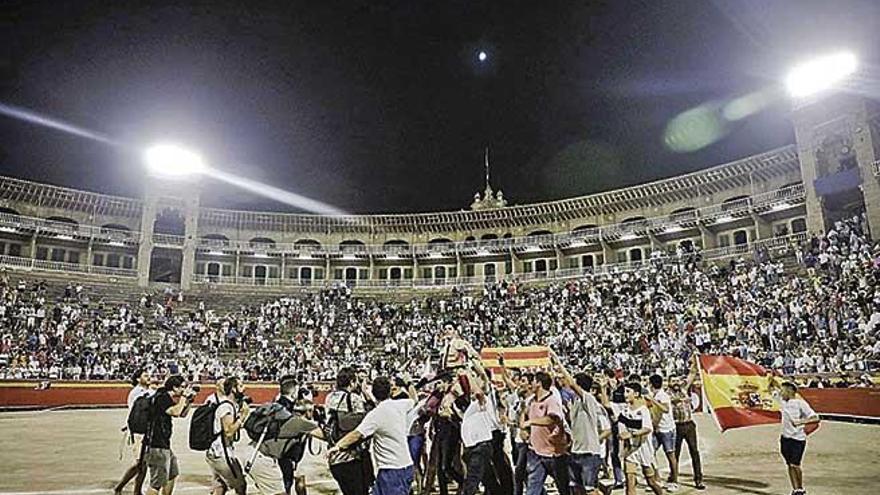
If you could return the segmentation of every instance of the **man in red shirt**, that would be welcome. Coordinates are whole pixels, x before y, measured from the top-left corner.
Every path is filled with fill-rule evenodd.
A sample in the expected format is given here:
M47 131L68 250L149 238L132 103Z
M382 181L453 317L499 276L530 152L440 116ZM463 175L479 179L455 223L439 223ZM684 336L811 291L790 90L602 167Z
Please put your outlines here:
M545 372L539 372L534 375L532 383L534 399L529 406L527 420L522 423L522 428L529 428L529 442L526 495L541 495L547 476L552 476L560 495L569 495L569 481L568 458L569 434L566 432L563 420L564 415L560 394L551 392L552 378Z

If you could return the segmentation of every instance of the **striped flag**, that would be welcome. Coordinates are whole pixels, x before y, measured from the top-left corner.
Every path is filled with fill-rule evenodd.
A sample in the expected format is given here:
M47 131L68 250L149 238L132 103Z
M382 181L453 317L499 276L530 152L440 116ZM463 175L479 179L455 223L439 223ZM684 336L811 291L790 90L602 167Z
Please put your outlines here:
M779 423L781 419L779 405L770 392L770 379L767 375L767 370L760 365L729 356L719 356L701 355L699 358L703 388L714 416L722 431L729 429L750 426ZM807 432L811 433L818 425L808 425Z
M480 353L482 363L485 368L490 370L495 374L501 370L498 364L498 355L503 354L506 367L511 369L516 368L527 368L546 367L550 365L549 348L545 346L531 346L527 347L511 347L483 348Z

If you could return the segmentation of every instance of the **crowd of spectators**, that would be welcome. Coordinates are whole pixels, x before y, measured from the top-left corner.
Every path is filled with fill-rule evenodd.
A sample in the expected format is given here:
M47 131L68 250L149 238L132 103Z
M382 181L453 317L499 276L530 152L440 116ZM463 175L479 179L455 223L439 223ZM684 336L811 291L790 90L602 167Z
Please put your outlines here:
M12 281L5 273L0 281L0 377L50 379L125 379L139 366L157 374L180 373L193 380L235 375L254 380L274 380L289 373L303 380L332 379L342 365L358 365L377 374L391 374L406 369L419 374L437 358L442 332L451 325L477 349L486 346L549 345L574 369L604 370L619 369L644 375L658 372L666 376L685 373L693 348L706 353L734 355L789 374L861 372L878 368L880 357L880 288L880 247L869 241L862 217L839 221L823 236L813 236L797 249L789 267L764 253L747 260L739 258L722 265L703 263L696 255L654 259L641 267L544 285L524 286L510 280L487 284L479 294L454 289L449 295L420 297L404 303L354 297L350 288L340 284L305 296L279 298L256 306L214 307L211 301L187 301L181 293L146 294L127 304L107 303L81 286L67 285L61 294L54 294L44 282L23 279Z

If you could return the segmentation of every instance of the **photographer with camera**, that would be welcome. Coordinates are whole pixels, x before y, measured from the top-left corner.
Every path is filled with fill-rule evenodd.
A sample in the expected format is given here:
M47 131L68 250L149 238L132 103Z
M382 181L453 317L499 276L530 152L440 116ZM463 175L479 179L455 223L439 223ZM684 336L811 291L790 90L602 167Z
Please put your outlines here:
M152 422L148 445L149 449L145 458L150 475L150 487L148 491L148 495L158 495L161 489L163 495L171 495L176 478L179 474L179 468L177 458L171 449L172 423L172 417L185 418L189 411L193 400L201 387L197 385L188 386L181 375L172 375L166 379L165 384L156 391L153 405Z
M366 414L366 400L361 391L363 383L353 367L346 367L339 370L336 380L336 390L329 394L325 401L328 418L328 441L332 445L356 428ZM357 445L352 448L338 451L329 457L330 471L344 495L367 495L369 488L373 481L373 471L369 454L363 445Z
M126 425L123 429L126 444L130 447L134 463L127 469L122 478L114 488L114 495L120 495L128 482L134 479L134 492L140 495L146 474L143 452L143 435L131 432ZM131 381L133 387L128 396L127 400L128 410L131 411L135 401L142 396L149 396L154 393L151 376L145 369L139 368L133 373Z
M224 495L228 489L234 490L238 495L244 495L246 491L246 483L241 465L235 454L234 443L239 437L239 432L250 413L249 398L244 395L244 389L242 381L237 377L229 377L219 383L215 398L217 405L214 412L213 427L213 432L216 437L207 451L205 459L212 472L212 495Z

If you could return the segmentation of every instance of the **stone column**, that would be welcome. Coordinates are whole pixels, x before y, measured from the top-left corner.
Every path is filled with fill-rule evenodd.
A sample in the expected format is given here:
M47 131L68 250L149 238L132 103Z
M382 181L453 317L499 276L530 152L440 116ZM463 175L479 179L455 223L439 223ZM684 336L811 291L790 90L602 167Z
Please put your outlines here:
M717 235L701 224L697 224L699 229L703 246L703 250L713 249L717 247Z
M612 264L617 262L617 255L616 250L608 243L603 238L600 242L603 250L604 264Z
M880 176L875 175L875 164L878 160L874 139L880 139L880 136L875 136L870 124L868 108L865 101L861 101L854 116L852 143L858 163L861 179L861 188L864 200L865 211L870 232L873 239L880 239Z
M184 210L185 230L181 269L181 290L190 290L195 272L195 255L198 242L198 227L199 207L198 194L193 197L187 197Z
M150 279L150 271L151 257L153 249L153 237L154 223L157 211L157 203L149 198L150 193L148 191L148 198L143 203L140 227L140 238L137 257L138 285L141 287L149 287Z
M772 238L773 236L772 226L771 223L765 220L755 213L751 213L751 217L754 223L755 227L756 236L757 240L764 240Z

